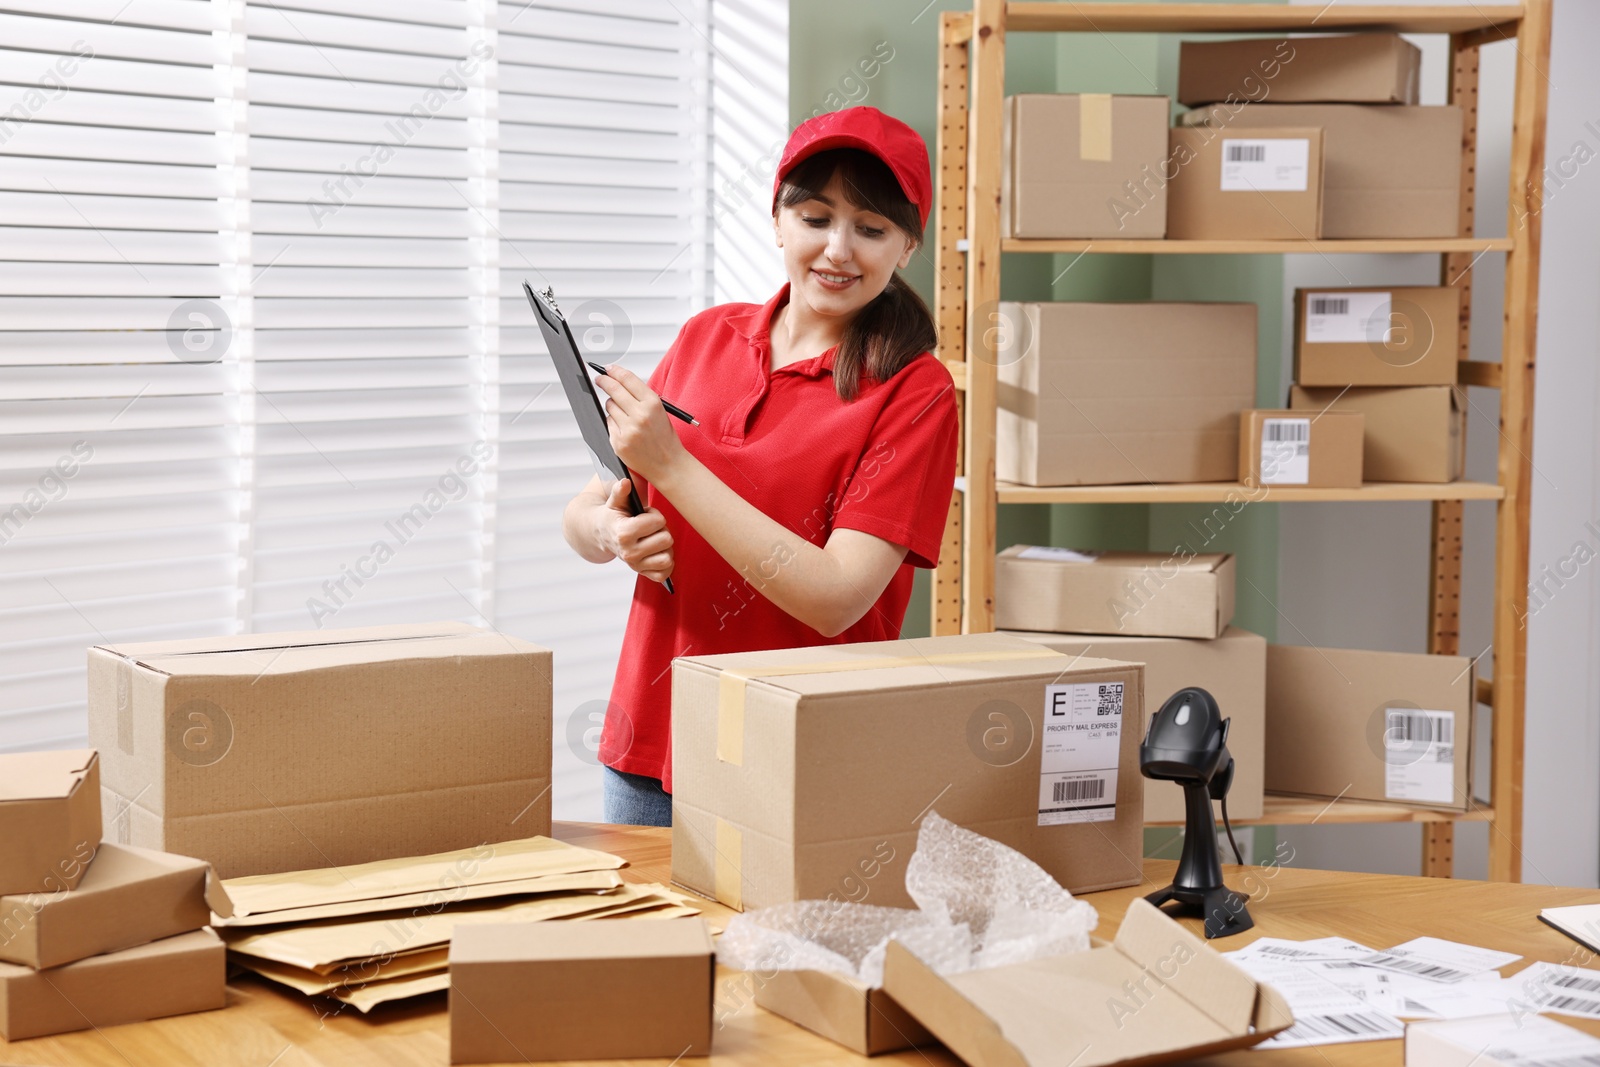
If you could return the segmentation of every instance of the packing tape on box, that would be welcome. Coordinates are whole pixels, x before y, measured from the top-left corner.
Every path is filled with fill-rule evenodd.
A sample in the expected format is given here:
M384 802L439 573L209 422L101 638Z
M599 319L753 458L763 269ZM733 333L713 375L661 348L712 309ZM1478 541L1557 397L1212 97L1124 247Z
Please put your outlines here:
M1110 161L1112 157L1112 94L1080 94L1080 126L1079 153L1080 159L1094 161Z
M742 831L717 816L715 826L715 852L713 882L714 897L720 902L736 910L742 910Z
M1055 657L1064 655L1052 649L1041 647L1036 649L873 657L800 664L789 664L722 669L719 679L719 694L717 728L717 757L720 761L742 766L743 759L746 686L750 679L937 664L973 663Z

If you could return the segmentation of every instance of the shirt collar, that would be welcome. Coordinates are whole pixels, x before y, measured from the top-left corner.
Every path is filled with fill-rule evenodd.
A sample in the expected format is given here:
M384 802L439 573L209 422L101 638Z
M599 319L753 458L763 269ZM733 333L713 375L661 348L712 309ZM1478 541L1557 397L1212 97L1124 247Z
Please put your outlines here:
M751 347L758 352L763 363L770 358L770 331L772 318L779 308L789 301L790 284L786 282L775 295L764 304L731 316L727 320L730 326L750 343ZM818 356L785 365L778 373L797 373L818 379L824 373L832 373L837 345Z

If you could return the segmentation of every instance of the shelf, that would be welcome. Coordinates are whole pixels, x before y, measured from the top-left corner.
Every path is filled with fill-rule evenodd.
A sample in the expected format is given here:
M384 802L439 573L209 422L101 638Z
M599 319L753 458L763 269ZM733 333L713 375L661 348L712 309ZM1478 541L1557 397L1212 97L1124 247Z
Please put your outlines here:
M1426 809L1387 803L1268 794L1265 798L1263 816L1258 819L1231 819L1235 826L1379 823L1485 822L1494 820L1493 808L1484 805L1465 812ZM1182 825L1181 821L1147 824L1161 826Z
M1126 254L1285 254L1384 253L1407 254L1448 253L1481 254L1488 251L1511 251L1514 243L1510 238L1465 238L1390 239L1250 240L1084 239L1040 239L1006 238L1001 241L1002 252Z
M1242 499L1263 502L1498 500L1504 497L1504 489L1497 484L1466 481L1447 483L1369 483L1356 489L1333 489L1294 487L1250 488L1234 482L1033 487L1000 481L996 483L998 503L1223 503Z
M1007 31L1084 32L1264 33L1369 30L1415 33L1464 33L1498 27L1508 36L1515 36L1524 9L1519 5L1346 6L1342 4L1291 6L1278 5L1155 3L1146 4L1106 3L1013 2L1006 5Z

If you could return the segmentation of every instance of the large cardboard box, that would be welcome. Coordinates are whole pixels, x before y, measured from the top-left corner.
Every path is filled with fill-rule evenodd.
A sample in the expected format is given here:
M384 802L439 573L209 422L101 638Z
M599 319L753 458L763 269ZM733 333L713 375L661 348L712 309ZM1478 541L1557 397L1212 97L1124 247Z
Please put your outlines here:
M1082 952L1021 963L940 976L898 941L888 944L884 988L964 1062L975 1067L1117 1067L1184 1062L1218 1052L1256 1045L1293 1024L1293 1015L1283 996L1266 983L1259 983L1188 930L1140 898L1131 902L1113 943Z
M77 888L69 892L0 897L0 959L40 969L54 967L95 955L121 950L202 928L210 923L213 911L226 918L232 911L226 892L204 861L104 842Z
M1358 412L1332 410L1310 415L1303 411L1255 409L1241 413L1239 480L1246 486L1298 486L1312 488L1354 488L1363 485L1363 448L1364 416Z
M1167 238L1171 239L1211 239L1310 240L1323 236L1323 133L1312 122L1285 129L1249 129L1175 128L1170 131Z
M1189 107L1221 102L1417 104L1421 64L1421 50L1395 33L1362 33L1294 38L1261 38L1215 41L1184 41L1180 45L1177 99Z
M1170 106L1168 97L1097 94L1020 94L1006 98L1003 134L1002 235L1023 238L1162 238L1166 227L1166 184L1161 175L1166 156Z
M1460 290L1452 287L1349 287L1295 291L1295 382L1305 386L1348 386L1454 385L1457 377L1461 315Z
M1270 792L1405 804L1466 811L1470 801L1475 683L1473 661L1463 657L1272 645L1267 656L1266 788Z
M851 976L818 971L777 971L756 976L755 1004L865 1056L936 1043L936 1038L880 988L873 988Z
M80 882L102 836L99 760L93 749L21 753L0 755L0 894L50 893L73 889Z
M1172 695L1187 687L1202 687L1215 697L1223 716L1231 720L1228 747L1235 760L1235 774L1228 798L1230 818L1255 819L1263 814L1265 731L1266 641L1260 636L1230 625L1220 637L1210 640L1001 631L1075 657L1089 655L1145 664L1146 720ZM1181 822L1185 819L1183 790L1172 782L1145 779L1144 814L1146 823Z
M1329 389L1296 386L1290 388L1289 407L1293 410L1360 412L1364 417L1363 475L1367 482L1449 482L1461 478L1465 464L1466 413L1464 392L1457 386Z
M676 658L673 664L673 793L672 876L675 882L736 908L829 898L891 906L912 906L903 881L922 815L928 810L1020 851L1073 893L1136 884L1141 877L1142 785L1136 756L1143 723L1143 667L1099 659L1073 660L1025 640L988 633Z
M42 971L11 964L0 964L0 1036L10 1041L129 1023L224 1007L226 1003L226 953L222 942L209 930L199 930Z
M465 925L456 928L449 951L450 1060L455 1064L708 1056L711 1051L715 955L704 919L695 918L632 922L548 922Z
M1002 303L1001 314L1007 325L998 354L996 472L998 479L1032 486L1214 481L1233 481L1237 475L1238 412L1255 404L1257 307L1248 303L1050 303Z
M102 747L107 809L120 813L112 827L116 841L206 859L223 878L334 866L439 852L550 832L551 730L551 652L528 642L455 622L100 646L89 650L89 734Z
M1046 546L1012 545L997 555L995 566L995 616L997 629L1079 633L1205 638L1216 638L1227 628L1235 609L1235 564L1231 554L1189 554L1115 551L1086 553Z
M1326 161L1323 188L1322 235L1328 238L1419 238L1459 236L1463 112L1455 106L1375 106L1344 104L1264 104L1214 106L1179 116L1185 125L1209 123L1222 127L1224 136L1253 136L1278 127L1321 127ZM1169 199L1169 237L1175 236L1177 201Z

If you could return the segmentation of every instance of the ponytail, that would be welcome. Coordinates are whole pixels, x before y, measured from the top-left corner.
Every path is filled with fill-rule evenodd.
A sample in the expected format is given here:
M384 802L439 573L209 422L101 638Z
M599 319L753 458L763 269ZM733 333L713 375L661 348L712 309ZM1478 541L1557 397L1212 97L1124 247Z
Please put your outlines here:
M939 340L935 320L922 298L895 272L884 290L855 315L836 350L833 371L837 395L847 404L857 397L862 376L884 383L922 353L935 349ZM791 207L819 195L837 171L853 203L884 216L917 246L922 243L921 220L917 207L908 200L889 167L877 156L860 149L844 148L823 151L805 159L784 177L777 199L778 206Z

